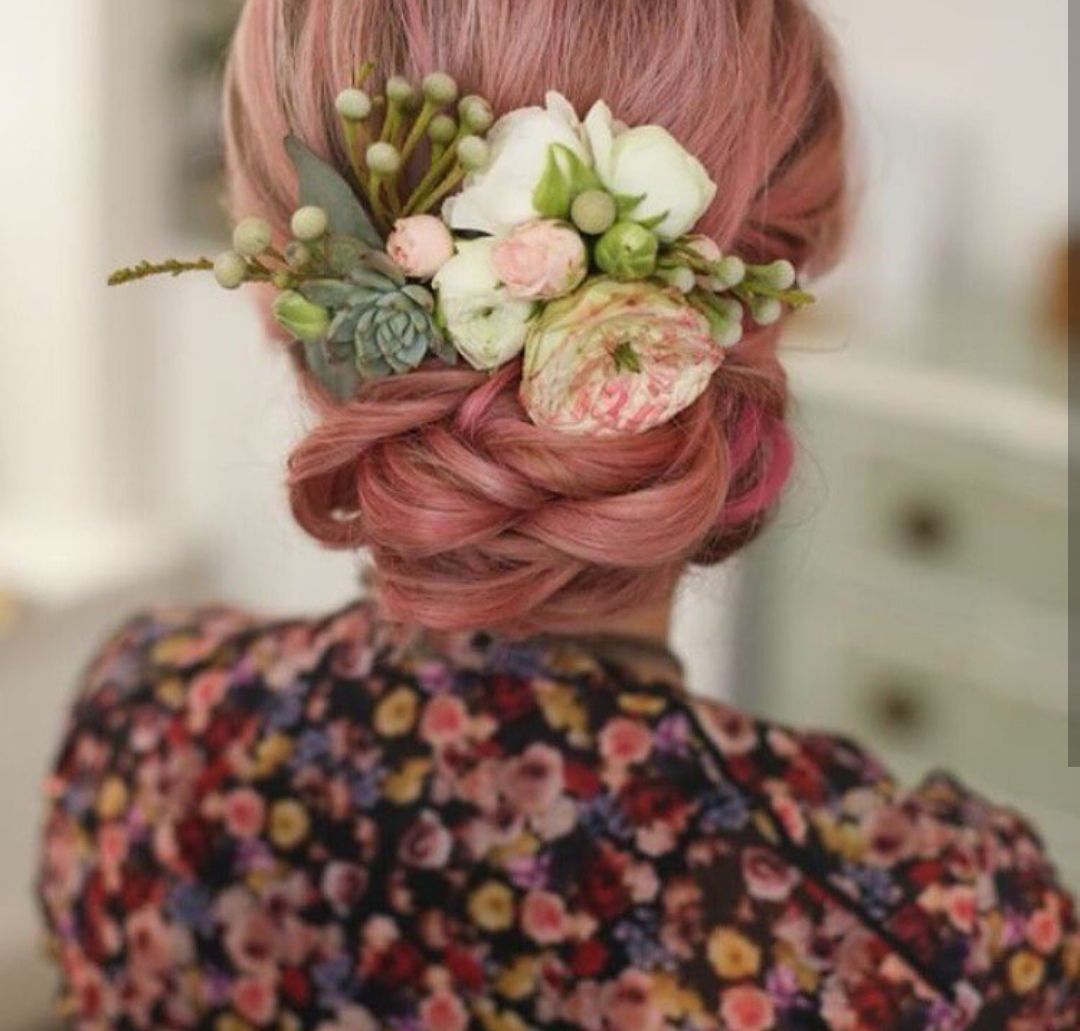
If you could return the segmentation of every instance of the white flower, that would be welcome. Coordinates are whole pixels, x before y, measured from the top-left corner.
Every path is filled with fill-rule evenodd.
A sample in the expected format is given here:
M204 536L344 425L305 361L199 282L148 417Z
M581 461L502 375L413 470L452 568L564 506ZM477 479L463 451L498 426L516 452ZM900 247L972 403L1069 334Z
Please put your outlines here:
M689 232L708 208L718 189L700 162L690 154L662 127L651 126L623 129L615 122L607 105L601 101L593 106L585 120L584 127L591 149L595 169L605 187L616 196L645 198L627 217L639 223L664 215L663 219L654 229L662 240L672 241Z
M553 145L563 145L588 165L590 161L588 149L582 137L581 125L571 104L560 93L548 92L545 108L535 107L522 108L508 113L493 126L487 137L491 152L489 163L482 171L470 174L461 193L447 200L442 210L442 216L453 229L482 231L494 235L505 235L516 226L541 216L534 204L534 194L543 177Z
M514 358L523 348L534 306L531 302L515 300L500 283L493 259L494 249L498 241L494 238L457 242L457 254L441 267L432 283L438 298L438 314L456 348L474 368L486 370L500 366Z

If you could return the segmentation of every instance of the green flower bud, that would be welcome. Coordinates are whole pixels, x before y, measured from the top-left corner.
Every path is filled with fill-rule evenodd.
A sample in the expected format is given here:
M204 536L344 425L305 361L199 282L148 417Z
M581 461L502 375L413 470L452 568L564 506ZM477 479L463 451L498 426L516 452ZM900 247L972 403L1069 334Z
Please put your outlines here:
M478 95L467 95L459 102L459 114L462 121L473 133L485 133L493 124L495 119L493 109L488 101Z
M372 101L367 93L359 89L347 89L339 94L336 101L336 108L340 115L347 120L359 122L364 120L370 115L372 108Z
M615 224L618 214L616 200L604 190L594 189L584 191L575 198L571 208L571 219L581 232L590 235L603 235Z
M730 256L723 259L719 264L716 278L723 284L723 288L728 289L738 285L746 278L746 266L743 260L735 256Z
M677 267L663 270L660 275L664 282L683 293L690 293L697 286L697 279L692 269L685 267Z
M465 137L458 143L457 154L458 161L467 172L473 172L478 171L486 167L490 160L490 147L481 137L470 135Z
M394 176L400 171L402 162L401 153L389 142L378 142L371 145L366 151L366 163L369 169L377 175L387 177Z
M720 313L727 321L734 322L741 324L743 320L745 312L744 308L741 302L732 297L716 298L716 306Z
M761 267L758 271L760 279L777 290L789 290L795 285L797 277L795 268L791 262L786 260L778 260L769 265Z
M450 75L440 72L434 72L425 77L423 84L423 94L428 101L437 105L448 105L454 103L458 96L458 84Z
M447 145L456 137L458 130L458 123L449 115L441 114L434 117L428 127L427 134L433 143Z
M300 209L294 214L291 223L291 230L296 239L305 242L315 242L323 238L329 230L329 218L325 210L319 207L309 206Z
M331 319L330 314L326 309L309 301L298 292L290 290L280 294L273 304L272 313L275 320L292 335L302 341L313 343L321 339L329 329Z
M742 340L744 333L743 326L740 321L736 321L727 323L718 327L714 327L713 334L714 339L722 348L729 348L734 346Z
M406 109L414 107L418 99L418 94L415 86L406 78L402 76L392 76L386 81L386 96L389 103L394 104Z
M287 265L295 271L303 271L310 267L313 257L311 250L303 243L294 240L286 248L283 255Z
M779 321L783 314L783 306L780 301L774 298L757 298L750 303L751 317L760 326L769 326Z
M251 217L243 220L236 227L233 234L233 247L240 255L248 257L257 257L265 252L272 244L272 232L270 224L266 219L259 217Z
M595 260L600 269L619 280L633 280L649 278L656 270L659 245L659 239L653 232L638 224L626 220L615 223L598 241L595 251Z
M214 264L214 273L219 285L225 289L232 290L238 289L248 278L249 270L248 265L244 257L235 251L227 251L218 256Z

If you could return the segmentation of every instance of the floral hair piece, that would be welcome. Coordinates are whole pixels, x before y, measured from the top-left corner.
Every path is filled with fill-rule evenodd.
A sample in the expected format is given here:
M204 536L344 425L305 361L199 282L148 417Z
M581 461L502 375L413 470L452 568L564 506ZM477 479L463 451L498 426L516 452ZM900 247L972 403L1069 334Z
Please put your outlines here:
M431 355L452 366L461 358L478 370L493 370L523 355L520 400L532 422L559 430L603 436L639 433L666 421L700 397L728 350L742 339L746 318L765 326L815 299L798 288L792 263L749 264L693 230L718 189L699 162L660 126L625 127L598 101L583 121L560 93L548 93L545 106L517 109L496 120L489 102L476 95L459 98L454 79L434 72L419 87L399 76L390 77L381 96L362 89L375 67L366 64L336 101L351 164L351 182L291 135L285 144L298 176L301 206L291 219L291 239L278 249L267 219L248 217L235 226L232 249L213 259L144 263L112 274L112 286L152 276L211 270L224 289L269 282L277 289L273 317L303 348L307 367L329 394L342 403L354 396L362 379L410 372ZM403 186L412 167L417 185L406 195Z

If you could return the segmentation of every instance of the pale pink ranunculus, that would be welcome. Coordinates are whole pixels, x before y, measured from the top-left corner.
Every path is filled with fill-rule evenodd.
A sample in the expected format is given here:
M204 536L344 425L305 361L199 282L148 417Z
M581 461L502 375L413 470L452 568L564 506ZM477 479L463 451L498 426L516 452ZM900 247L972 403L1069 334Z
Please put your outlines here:
M469 1023L469 1013L459 996L446 988L439 988L424 999L419 1008L420 1025L428 1031L464 1031Z
M724 350L712 337L708 320L679 292L648 281L619 282L601 276L567 297L547 305L526 338L519 398L533 423L568 433L604 437L638 434L668 421L700 397L724 359Z
M721 1015L729 1031L767 1031L775 1025L776 1016L774 1003L766 993L750 984L730 989L724 993L721 1005Z
M526 935L541 945L553 944L563 940L566 936L568 928L566 907L562 899L553 893L539 890L532 890L526 896L522 904L520 916L522 928Z
M651 753L653 745L653 736L647 726L640 721L626 717L616 717L605 725L599 736L599 749L602 756L611 762L627 766L644 761Z
M249 838L257 836L264 827L266 808L265 801L259 793L250 788L240 788L230 792L225 798L223 809L224 823L230 835L239 838Z
M387 255L402 269L406 276L419 279L431 279L454 254L453 238L446 224L436 216L424 214L398 219L387 241Z
M587 252L581 237L573 227L555 220L533 220L516 227L509 235L498 241L493 251L493 262L500 280L510 295L520 300L536 301L557 299L575 290L585 278L588 268Z

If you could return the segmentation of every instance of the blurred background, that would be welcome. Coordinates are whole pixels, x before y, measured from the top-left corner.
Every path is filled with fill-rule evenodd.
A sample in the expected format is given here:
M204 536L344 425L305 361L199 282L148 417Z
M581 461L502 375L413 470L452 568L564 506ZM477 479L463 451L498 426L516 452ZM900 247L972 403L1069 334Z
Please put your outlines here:
M786 350L802 457L787 503L770 535L733 567L689 577L679 601L674 647L687 657L690 686L784 720L852 733L880 751L906 780L947 765L988 795L1023 806L1036 819L1071 886L1080 888L1080 770L1068 768L1068 259L1070 235L1067 174L1068 0L909 0L901 4L819 0L844 52L862 137L864 214L851 261L818 289L824 303L797 320ZM0 47L0 217L8 242L0 256L0 824L0 1026L18 1031L49 1027L50 974L41 959L31 886L41 781L80 668L106 632L149 602L224 599L270 613L322 612L356 595L357 563L321 552L291 525L282 488L284 455L305 424L285 362L261 339L253 311L200 278L107 292L107 270L143 257L216 251L227 238L219 207L218 89L223 50L240 5L232 0L82 0L77 4L8 4Z

